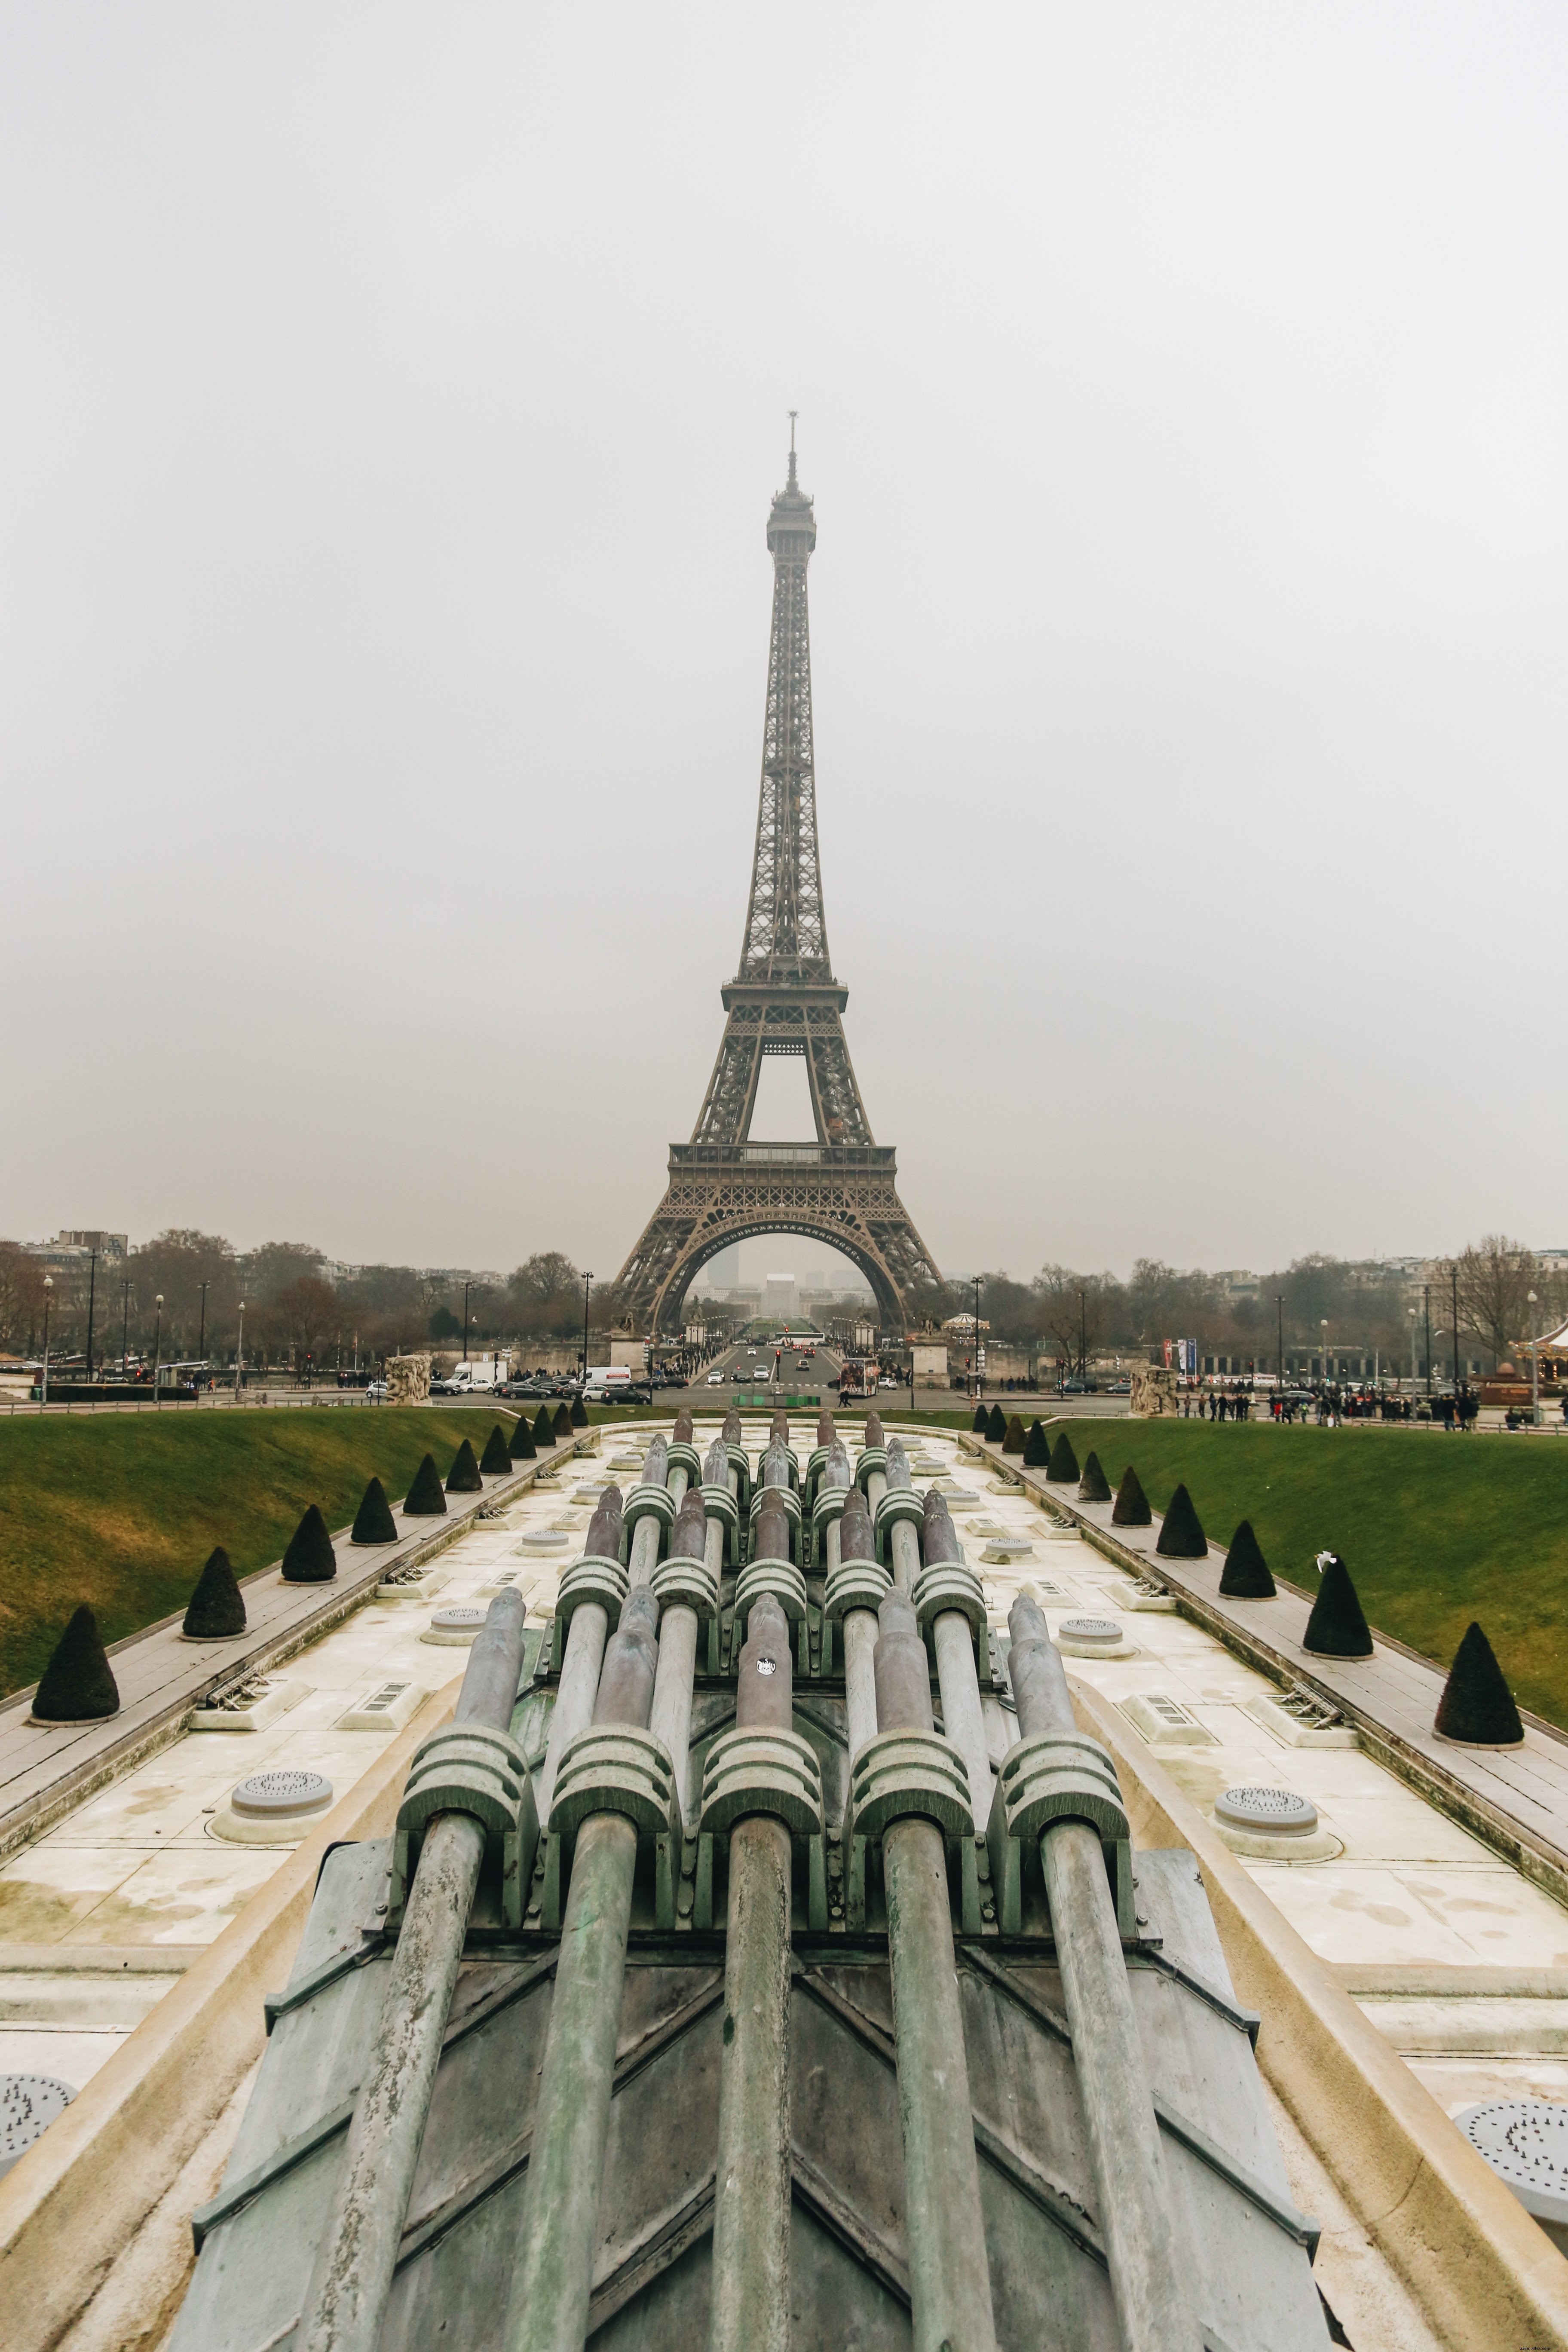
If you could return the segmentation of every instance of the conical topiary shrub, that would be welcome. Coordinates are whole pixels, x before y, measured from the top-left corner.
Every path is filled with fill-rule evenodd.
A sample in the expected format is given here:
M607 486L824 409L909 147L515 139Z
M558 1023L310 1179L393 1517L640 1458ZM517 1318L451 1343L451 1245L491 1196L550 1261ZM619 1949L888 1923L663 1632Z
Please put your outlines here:
M1129 1465L1118 1488L1112 1514L1112 1524L1120 1526L1146 1526L1152 1523L1152 1512L1134 1466Z
M572 1416L568 1407L563 1402L557 1407L552 1423L552 1442L560 1443L569 1439L572 1430Z
M446 1485L447 1493L470 1494L482 1491L482 1479L470 1441L465 1436L457 1451Z
M1026 1442L1026 1433L1020 1417L1015 1413L1008 1421L1003 1444L1004 1454L1022 1455Z
M379 1478L373 1476L367 1484L352 1529L351 1541L356 1545L375 1545L397 1540L397 1531L383 1485Z
M984 1435L987 1433L988 1418L985 1407L982 1404L977 1404L972 1426L972 1433Z
M1233 1536L1219 1584L1219 1592L1226 1597L1255 1599L1275 1597L1277 1588L1249 1520L1244 1518Z
M507 1440L500 1424L495 1424L492 1429L479 1461L479 1468L484 1476L510 1475L511 1463Z
M433 1516L445 1514L447 1507L444 1490L432 1455L426 1452L421 1462L403 1505L404 1516Z
M537 1414L532 1433L537 1447L552 1447L555 1442L554 1426L550 1409L547 1404L542 1404Z
M247 1622L246 1606L226 1550L218 1546L210 1554L188 1605L181 1630L187 1638L207 1640L231 1637L244 1631Z
M1085 1502L1103 1503L1111 1499L1111 1490L1097 1454L1091 1450L1086 1457L1079 1488L1079 1499Z
M282 1580L300 1583L332 1580L336 1574L336 1562L331 1542L319 1507L312 1503L305 1511L284 1553L281 1569Z
M1156 1546L1157 1553L1165 1557L1193 1559L1207 1557L1206 1538L1185 1484L1179 1483L1166 1509Z
M509 1451L512 1462L536 1459L538 1451L533 1433L525 1414L520 1414L510 1433Z
M117 1685L90 1607L83 1604L74 1612L45 1669L33 1700L31 1712L35 1719L57 1724L102 1719L117 1713L121 1705Z
M1059 1431L1052 1447L1047 1470L1047 1480L1051 1483L1077 1483L1080 1475L1079 1464L1065 1427Z
M1517 1706L1489 1642L1479 1623L1472 1621L1464 1635L1443 1691L1434 1725L1440 1737L1464 1745L1494 1748L1522 1746L1524 1735Z
M589 1425L589 1416L584 1399L580 1395L574 1399L570 1409L569 1419L572 1426L580 1429Z
M1037 1417L1031 1425L1026 1438L1023 1454L1023 1465L1030 1467L1044 1467L1048 1464L1050 1449L1049 1441L1040 1420Z
M1005 1440L1006 1433L1006 1420L998 1405L993 1404L986 1418L984 1435L989 1443L1000 1443Z
M1346 1565L1336 1553L1323 1555L1320 1587L1302 1639L1303 1647L1319 1654L1350 1658L1372 1656L1374 1645Z

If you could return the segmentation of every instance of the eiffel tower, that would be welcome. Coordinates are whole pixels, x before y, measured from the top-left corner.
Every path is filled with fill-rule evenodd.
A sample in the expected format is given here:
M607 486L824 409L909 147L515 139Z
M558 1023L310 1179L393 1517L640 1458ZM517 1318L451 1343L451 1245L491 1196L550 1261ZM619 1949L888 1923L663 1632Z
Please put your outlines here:
M774 575L760 799L750 899L738 975L721 991L727 1024L691 1141L670 1146L667 1191L616 1279L617 1311L650 1338L675 1328L683 1297L703 1263L736 1240L785 1232L826 1243L851 1259L872 1286L883 1329L902 1332L940 1276L897 1192L895 1150L874 1141L841 1022L848 992L834 977L827 946L817 843L806 573L817 534L812 500L798 488L793 411L787 487L773 499L766 533ZM752 1141L750 1133L763 1060L773 1055L804 1055L816 1133L816 1143Z

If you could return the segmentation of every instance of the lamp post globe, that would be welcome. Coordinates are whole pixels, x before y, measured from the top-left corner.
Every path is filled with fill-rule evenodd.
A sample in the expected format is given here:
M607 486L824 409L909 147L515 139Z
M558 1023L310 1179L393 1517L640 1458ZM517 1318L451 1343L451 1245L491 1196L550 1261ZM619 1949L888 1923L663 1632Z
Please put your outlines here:
M1536 1294L1532 1288L1527 1292L1527 1303L1531 1308L1530 1326L1531 1358L1531 1426L1541 1426L1541 1412L1539 1397L1539 1371L1538 1338L1534 1331L1535 1316L1533 1310L1538 1302Z

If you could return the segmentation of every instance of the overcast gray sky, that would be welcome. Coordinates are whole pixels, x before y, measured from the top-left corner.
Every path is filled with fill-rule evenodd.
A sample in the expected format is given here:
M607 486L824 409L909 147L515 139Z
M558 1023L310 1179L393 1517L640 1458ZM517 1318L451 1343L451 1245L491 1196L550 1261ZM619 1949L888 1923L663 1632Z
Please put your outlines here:
M858 1079L913 1217L944 1265L1275 1264L1303 1251L1437 1250L1492 1227L1568 1245L1562 919L1568 597L1568 16L1560 5L682 6L33 5L0 6L0 754L5 859L0 1233L186 1223L362 1257L504 1265L552 1245L611 1276L660 1194L667 1143L689 1134L718 1041L751 872L771 575L763 533L794 406L820 533L810 583L826 916Z

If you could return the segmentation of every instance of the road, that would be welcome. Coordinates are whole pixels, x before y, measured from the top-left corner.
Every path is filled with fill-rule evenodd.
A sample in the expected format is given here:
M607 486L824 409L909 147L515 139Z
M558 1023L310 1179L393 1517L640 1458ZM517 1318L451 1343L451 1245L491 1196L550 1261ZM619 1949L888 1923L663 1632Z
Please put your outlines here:
M724 1352L700 1375L697 1385L721 1401L735 1393L760 1393L771 1384L785 1394L837 1395L842 1360L838 1353L819 1343L809 1359L797 1348L769 1341L756 1344L741 1343ZM723 1376L717 1384L710 1380L715 1371Z

